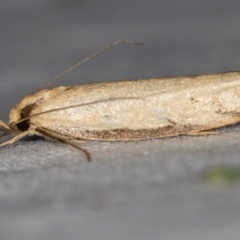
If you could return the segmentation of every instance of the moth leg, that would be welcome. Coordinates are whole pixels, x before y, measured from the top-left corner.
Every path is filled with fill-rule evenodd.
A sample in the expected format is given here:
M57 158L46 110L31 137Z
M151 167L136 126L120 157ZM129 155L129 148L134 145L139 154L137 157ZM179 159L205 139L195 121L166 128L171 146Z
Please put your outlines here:
M78 139L80 140L76 139L71 139L71 142L81 143L82 144L86 144L88 142L86 140L82 140Z
M0 139L8 135L9 135L9 133L5 133L7 132L3 133L4 134L0 135Z
M19 140L20 139L28 135L30 133L27 131L23 132L22 132L19 134L14 136L10 139L0 144L0 147L10 144L12 144Z
M0 130L4 132L5 133L9 133L7 134L12 133L12 131L9 127L9 126L5 124L5 123L0 120Z
M205 130L207 131L192 131L186 134L186 135L191 136L198 136L213 135L217 135L220 133L217 131L211 130L213 131L209 130Z
M60 134L56 134L50 130L40 128L36 128L35 130L40 133L44 136L45 134L45 136L57 141L61 142L65 144L70 145L75 148L83 152L85 155L88 161L91 161L91 156L89 152L85 149L73 143L73 141L72 141L65 136L63 135L62 137Z

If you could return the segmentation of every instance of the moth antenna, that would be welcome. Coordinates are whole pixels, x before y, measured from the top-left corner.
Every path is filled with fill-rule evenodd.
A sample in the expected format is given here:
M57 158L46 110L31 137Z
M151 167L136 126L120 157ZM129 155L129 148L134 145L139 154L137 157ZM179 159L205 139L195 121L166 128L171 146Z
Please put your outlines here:
M95 101L87 103L83 103L75 105L63 107L52 109L45 111L34 114L25 118L23 118L19 120L16 122L14 123L16 124L20 123L24 121L28 120L33 117L48 113L63 110L78 107L90 105L94 104L99 103L110 101L123 100L137 100L142 99L143 101L143 98L135 97L120 97L118 98L114 98L102 100ZM153 93L155 94L151 94L144 96L147 97L148 97L156 95L158 93Z
M104 100L95 101L87 103L85 103L69 106L63 107L52 109L45 111L34 114L25 118L23 118L16 122L14 123L16 124L20 123L24 121L28 120L33 117L48 113L58 111L72 108L77 107L90 105L98 103L100 103L108 101L113 101L121 99L124 100L134 99L138 100L141 98L137 97L123 97L121 98L115 98Z
M94 104L99 103L110 101L123 100L137 100L142 99L143 101L143 98L135 97L120 97L118 98L114 98L102 100L95 101L87 103L83 103L75 105L63 107L52 109L45 111L34 114L25 118L20 119L19 121L15 122L15 124L17 124L30 119L30 118L44 114L57 111L68 109L77 107L90 105ZM155 94L151 94L144 96L147 97L148 97L156 95L158 93L153 93Z
M101 49L93 54L77 63L70 67L65 70L53 78L49 80L46 84L45 84L39 89L45 88L45 87L61 77L67 73L71 71L77 67L88 61L102 53L119 44L123 43L137 45L144 45L143 43L131 41L132 40L118 40L114 42Z
M119 97L115 98L107 99L95 101L87 103L83 103L70 106L68 106L52 109L45 111L37 113L25 118L21 119L14 124L17 124L26 120L30 119L32 117L38 116L44 114L57 111L68 109L78 107L90 105L104 102L120 100L144 100L144 98L142 97ZM155 94L149 94L145 96L145 98L148 97L156 95L158 93L153 93Z

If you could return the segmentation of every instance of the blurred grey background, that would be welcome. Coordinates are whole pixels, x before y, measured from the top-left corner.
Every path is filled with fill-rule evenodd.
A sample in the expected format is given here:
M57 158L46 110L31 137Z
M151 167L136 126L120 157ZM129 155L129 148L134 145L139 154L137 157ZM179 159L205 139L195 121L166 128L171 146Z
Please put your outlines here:
M239 147L240 133L239 126L224 128L219 136L197 137L179 137L147 141L122 143L105 143L91 142L84 145L92 154L93 160L90 164L81 152L71 151L64 145L39 138L26 140L0 149L0 239L49 239L53 240L76 239L112 239L119 240L126 239L201 240L239 240L240 210L240 185L219 185L211 184L204 179L203 174L208 167L226 164L233 166L240 166ZM118 39L127 39L144 42L145 46L120 45L99 56L58 80L53 85L68 85L115 80L175 76L240 70L240 16L239 12L240 2L235 1L211 0L206 1L140 0L117 1L111 0L42 0L0 1L0 27L1 31L0 46L0 119L7 121L8 111L25 95L34 91L61 71L105 46Z

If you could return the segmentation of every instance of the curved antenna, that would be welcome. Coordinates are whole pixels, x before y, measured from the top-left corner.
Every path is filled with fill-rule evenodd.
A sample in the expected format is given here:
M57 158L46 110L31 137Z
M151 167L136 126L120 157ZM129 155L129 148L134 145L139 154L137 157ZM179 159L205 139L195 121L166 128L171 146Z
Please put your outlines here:
M118 40L114 42L101 49L93 54L77 63L70 67L65 70L53 78L49 80L46 84L45 84L39 89L45 88L45 87L53 82L62 76L71 71L77 67L88 61L93 58L109 49L117 45L122 43L138 45L144 45L143 43L131 41L129 40Z
M137 97L121 97L119 98L114 98L102 100L93 101L93 102L77 104L75 105L62 107L48 110L42 112L36 113L32 115L21 119L13 123L15 124L15 125L19 123L23 122L27 120L30 120L30 118L41 115L62 110L64 110L77 107L86 106L95 104L110 101L115 101L120 99L123 100L127 100L131 99L134 100L138 100L141 98Z

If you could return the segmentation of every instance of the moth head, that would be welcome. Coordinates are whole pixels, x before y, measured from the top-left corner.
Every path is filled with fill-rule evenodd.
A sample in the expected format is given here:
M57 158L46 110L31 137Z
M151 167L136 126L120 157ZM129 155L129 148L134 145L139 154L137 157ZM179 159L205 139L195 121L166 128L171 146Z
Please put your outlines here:
M47 90L45 89L39 91L32 94L26 96L13 108L11 110L9 114L9 124L8 124L11 129L15 131L19 131L23 132L28 130L30 126L30 120L31 112L42 102L44 98L48 97L46 95L44 96L43 91Z
M9 126L12 130L19 131L24 132L22 131L27 131L29 128L29 119L25 119L21 117L22 113L22 112L21 108L20 110L17 106L12 109L11 110L9 114ZM20 120L23 119L22 121Z

